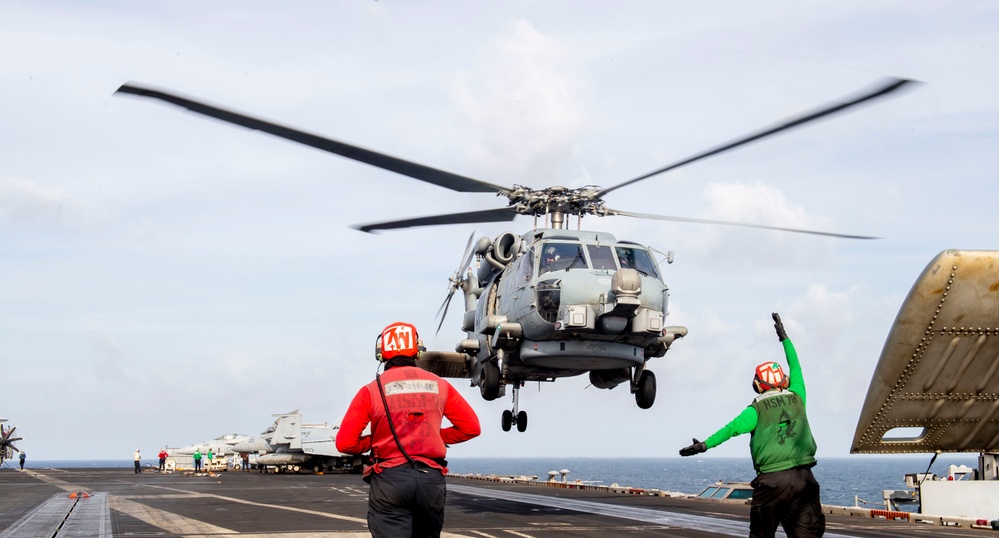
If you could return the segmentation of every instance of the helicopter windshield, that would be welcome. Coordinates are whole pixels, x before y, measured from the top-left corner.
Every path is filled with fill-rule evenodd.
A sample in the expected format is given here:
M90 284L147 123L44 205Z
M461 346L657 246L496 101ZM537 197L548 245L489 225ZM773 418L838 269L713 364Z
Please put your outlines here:
M574 269L585 269L587 265L581 249L581 245L577 243L546 243L543 247L539 267L539 276L552 271Z
M648 252L643 249L630 247L618 246L615 249L621 268L634 268L640 273L645 276L652 276L658 278L658 274L654 261Z
M588 244L587 249L593 270L606 270L615 271L617 268L615 264L613 253L610 246L602 245L598 245Z

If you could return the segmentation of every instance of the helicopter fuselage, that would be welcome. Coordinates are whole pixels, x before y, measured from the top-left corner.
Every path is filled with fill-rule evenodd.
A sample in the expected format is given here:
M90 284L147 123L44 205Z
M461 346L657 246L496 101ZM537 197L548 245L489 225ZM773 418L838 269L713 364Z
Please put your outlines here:
M647 360L664 354L675 335L664 336L669 293L651 251L639 244L617 240L606 232L539 229L518 237L507 232L490 243L480 240L477 251L481 259L477 272L468 275L465 286L467 312L463 323L467 336L457 348L470 356L472 377L480 377L483 363L495 363L501 370L501 385L531 381L547 381L597 371L611 372L606 385L614 385L631 379L631 368L643 369Z

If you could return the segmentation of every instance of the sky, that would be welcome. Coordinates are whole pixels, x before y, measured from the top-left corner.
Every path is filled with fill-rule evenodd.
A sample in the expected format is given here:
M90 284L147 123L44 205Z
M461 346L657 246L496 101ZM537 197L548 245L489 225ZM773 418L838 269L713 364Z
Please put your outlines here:
M375 375L374 338L386 324L400 320L416 323L430 349L452 350L462 334L456 300L438 336L434 318L468 238L530 231L533 221L407 229L374 235L353 230L351 224L502 207L506 202L489 194L458 193L146 99L113 94L125 81L158 87L502 186L611 186L895 76L923 82L918 88L867 107L616 190L605 199L613 209L877 236L877 241L848 240L762 230L612 217L583 219L584 226L675 253L675 263L661 266L671 294L668 324L687 326L690 334L649 365L660 387L654 408L640 410L626 387L596 390L584 376L524 387L519 406L530 414L527 432L501 432L500 416L510 397L487 403L465 379L452 381L480 415L484 434L450 450L450 457L666 457L724 425L750 403L752 371L759 362L784 359L770 316L779 311L801 358L818 457L847 457L863 401L888 331L912 283L934 256L944 249L995 249L995 201L999 196L999 6L993 2L858 0L816 3L632 1L447 2L443 1L161 2L0 0L0 414L15 426L30 459L128 459L137 447L147 454L229 433L257 434L272 422L271 414L300 409L306 422L337 422L356 392ZM748 457L748 435L712 449L701 457Z

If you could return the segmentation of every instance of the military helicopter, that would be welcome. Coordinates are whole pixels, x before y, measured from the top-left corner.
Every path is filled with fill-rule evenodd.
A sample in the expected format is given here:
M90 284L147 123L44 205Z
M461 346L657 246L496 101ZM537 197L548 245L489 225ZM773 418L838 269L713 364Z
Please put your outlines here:
M582 216L621 216L669 221L749 227L854 239L874 239L870 237L763 225L630 212L606 207L603 197L629 185L886 96L912 83L909 79L886 79L856 94L605 189L595 186L530 188L522 185L502 186L448 172L171 93L130 83L123 84L116 92L162 100L203 115L264 132L458 192L491 193L508 198L506 207L358 225L355 229L372 232L422 226L512 221L518 214L534 217L534 229L522 234L506 232L494 238L469 239L438 314L442 325L455 291L463 290L465 307L461 327L467 336L456 344L455 352L424 352L419 365L444 377L470 378L486 401L504 396L506 387L512 387L513 407L502 412L502 430L527 431L527 412L518 409L518 391L528 381L548 381L588 373L592 386L606 390L627 383L640 409L651 408L656 398L656 377L647 367L649 359L663 356L674 341L687 335L687 327L666 325L669 290L663 279L653 248L618 239L606 232L579 230ZM568 229L567 218L577 217L577 230ZM473 255L478 259L477 270L470 267ZM665 261L672 263L671 251Z
M9 428L5 428L1 423L7 421L7 419L0 418L0 465L2 465L5 460L12 459L14 452L19 452L19 450L13 443L23 439L20 437L13 437L16 427L17 426L12 426Z

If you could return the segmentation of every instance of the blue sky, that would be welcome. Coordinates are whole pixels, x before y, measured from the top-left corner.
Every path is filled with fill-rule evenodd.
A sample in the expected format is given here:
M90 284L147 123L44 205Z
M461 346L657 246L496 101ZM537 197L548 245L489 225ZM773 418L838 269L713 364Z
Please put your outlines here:
M450 350L462 335L454 308L439 336L433 339L434 317L468 236L528 231L531 219L474 227L461 225L370 235L351 230L350 224L500 207L492 195L456 193L147 100L112 95L126 81L157 86L491 183L608 187L893 76L921 80L917 91L608 194L608 206L629 211L817 229L882 237L876 241L851 241L758 230L615 218L585 218L584 225L677 254L664 273L673 295L668 323L688 326L690 334L652 364L661 388L654 408L643 412L623 386L607 392L588 387L585 377L525 387L519 404L531 414L527 433L503 433L498 426L507 401L484 402L466 382L454 381L481 415L483 437L452 449L452 456L666 456L723 425L749 403L754 365L781 356L769 313L780 311L802 359L819 456L846 456L870 377L900 303L925 265L944 248L994 249L994 208L999 186L998 7L990 2L847 1L812 4L647 2L378 2L0 2L0 358L4 380L0 414L17 426L33 459L127 458L137 446L148 453L233 432L256 433L271 423L270 414L301 409L307 422L337 421L356 390L374 376L373 337L396 319L414 322L433 348ZM746 456L748 436L714 449L707 456Z

